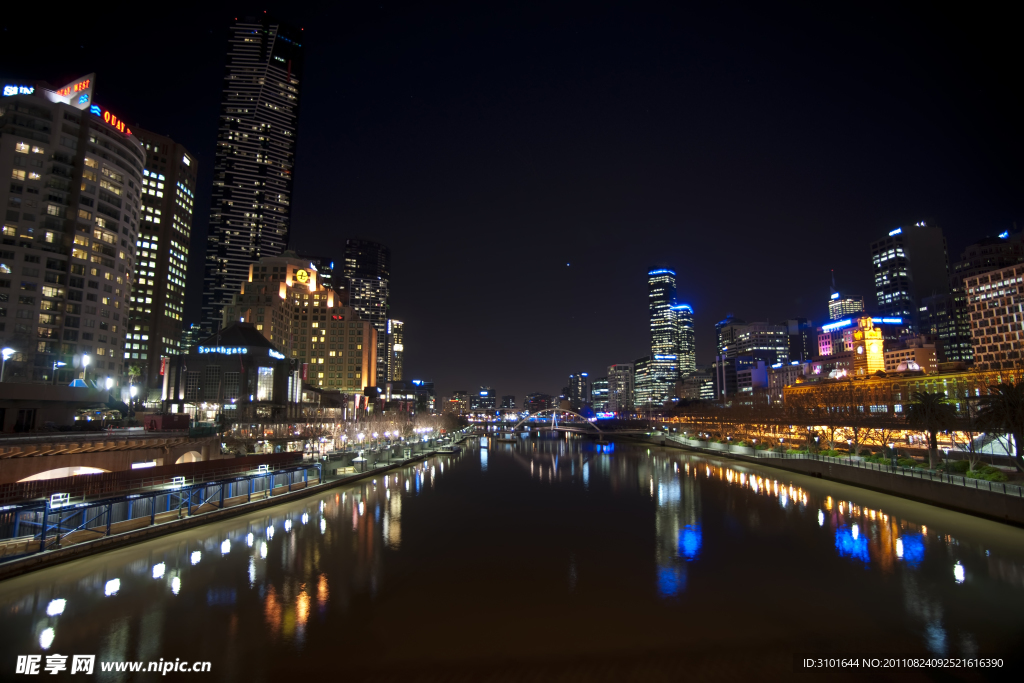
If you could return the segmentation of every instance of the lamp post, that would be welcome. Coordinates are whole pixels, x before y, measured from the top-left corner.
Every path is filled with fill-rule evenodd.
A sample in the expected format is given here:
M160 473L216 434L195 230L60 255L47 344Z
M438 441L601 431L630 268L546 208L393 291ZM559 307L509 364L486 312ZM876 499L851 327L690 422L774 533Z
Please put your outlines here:
M55 361L53 364L53 383L55 386L56 380L56 368L62 367L66 365L66 363L61 361Z
M83 369L83 381L87 383L87 368L91 361L91 357L85 353L82 357L81 362Z
M9 347L7 347L2 349L0 352L2 355L2 362L0 362L0 382L3 381L5 366L7 360L17 352Z

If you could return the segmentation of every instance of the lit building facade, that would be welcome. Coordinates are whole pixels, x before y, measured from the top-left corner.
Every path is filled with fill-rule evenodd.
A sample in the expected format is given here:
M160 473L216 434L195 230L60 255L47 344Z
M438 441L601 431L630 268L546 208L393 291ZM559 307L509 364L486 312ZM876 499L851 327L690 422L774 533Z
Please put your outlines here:
M673 270L665 268L655 268L648 272L650 347L651 353L646 370L647 377L644 395L648 403L660 405L670 398L674 393L679 374L678 344L676 313L672 308L676 303L676 274Z
M482 387L470 396L470 411L480 411L495 410L497 406L497 398L494 391L491 387Z
M855 376L866 376L885 369L884 350L884 343L881 329L874 328L871 316L864 316L857 319L857 327L853 331L853 342L854 362L853 367Z
M894 228L886 237L871 243L871 249L877 309L883 317L899 317L905 320L916 330L919 302L927 297L949 293L949 275L947 245L941 229L921 221L911 226Z
M289 242L292 194L303 62L302 32L263 15L258 18L246 17L235 21L230 33L214 169L203 297L203 327L212 332L222 321L221 307L229 303L245 281L250 265L264 257L280 255Z
M594 411L599 412L608 412L609 394L609 381L607 377L594 378L591 384L591 404Z
M588 373L572 373L569 378L567 397L570 403L572 410L578 411L591 402L590 383Z
M675 318L678 362L678 372L681 377L685 377L696 371L696 350L693 308L688 304L678 303L671 306Z
M16 351L5 364L4 382L69 383L76 378L120 385L126 362L125 338L129 319L129 298L133 280L147 156L144 146L119 116L93 102L94 75L88 75L56 89L44 83L5 85L0 103L0 173L6 180L0 188L5 211L0 242L0 344Z
M181 344L186 288L186 273L188 264L198 163L186 149L169 138L149 131L136 129L135 134L146 149L147 159L143 173L136 273L131 292L129 327L126 340L125 359L127 365L138 367L143 399L159 400L163 383L162 371L169 357L183 352Z
M555 397L542 393L534 393L526 396L523 407L524 410L532 414L545 410L551 409L555 407Z
M501 401L500 406L502 410L515 410L516 408L515 395L507 395L501 397Z
M779 362L788 363L789 345L789 327L785 325L773 325L767 322L745 323L734 322L724 326L719 331L722 341L722 350L721 355L730 358L763 352L760 356L769 362L769 365Z
M387 324L387 348L389 359L388 366L388 381L401 381L402 379L404 352L404 322L392 319L388 319Z
M376 369L377 332L373 324L361 319L352 307L339 304L334 290L321 286L310 263L300 258L293 252L286 252L280 256L264 258L252 265L241 290L223 310L223 324L238 322L252 323L257 331L289 357L301 363L302 380L313 386L361 397L368 387L377 387ZM361 399L356 399L354 408L361 404Z
M1019 369L1024 367L1024 283L1024 265L1016 265L967 278L965 284L967 295L967 311L970 317L973 348L974 366L981 370Z
M652 404L651 357L644 357L634 361L632 365L633 373L633 386L634 408L650 408Z
M837 291L832 291L828 304L829 316L830 320L836 320L865 311L863 297L857 296L848 296L844 297Z
M358 239L348 239L346 243L344 265L344 276L347 282L349 302L361 318L370 322L378 332L378 358L377 376L384 378L388 376L387 323L390 311L389 298L391 255L390 248L373 241Z
M608 405L606 411L620 413L631 411L634 406L634 373L633 364L629 363L611 365L607 367L608 390Z

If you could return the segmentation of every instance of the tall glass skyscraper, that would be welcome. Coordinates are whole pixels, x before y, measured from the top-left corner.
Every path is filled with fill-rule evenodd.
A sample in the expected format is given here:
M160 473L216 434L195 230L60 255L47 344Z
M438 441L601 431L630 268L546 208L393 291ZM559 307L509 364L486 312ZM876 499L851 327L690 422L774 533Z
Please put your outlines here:
M648 274L651 353L648 375L650 386L648 394L653 405L660 405L674 394L675 384L679 376L678 348L676 314L672 307L676 304L676 272L665 268L651 269Z
M248 276L249 266L261 258L279 255L285 250L289 237L291 203L303 58L301 32L264 15L258 18L247 17L236 21L230 31L215 162L203 298L203 325L209 332L220 328L222 307L238 293Z
M695 336L693 310L689 304L676 303L672 308L675 319L679 374L681 378L688 376L696 371Z
M389 377L388 369L389 357L387 346L387 322L389 315L389 291L391 256L389 248L374 241L358 239L348 239L346 243L344 263L344 276L348 282L349 302L363 320L369 321L378 332L377 377L381 383Z

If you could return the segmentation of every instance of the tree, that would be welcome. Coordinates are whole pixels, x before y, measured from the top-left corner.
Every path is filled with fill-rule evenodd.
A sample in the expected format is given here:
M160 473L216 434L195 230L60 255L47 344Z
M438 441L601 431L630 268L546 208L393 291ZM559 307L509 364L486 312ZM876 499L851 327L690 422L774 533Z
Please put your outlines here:
M955 446L960 441L961 450L967 454L970 470L977 470L980 461L981 454L978 450L977 439L984 430L982 419L980 414L982 389L987 392L987 387L982 379L976 375L969 375L957 379L951 386L951 400L956 404L957 412L957 429L950 433Z
M928 433L929 439L929 466L933 468L937 465L938 456L937 433L955 427L955 408L949 404L944 393L914 392L911 396L911 403L906 406L907 420L910 427Z
M1014 451L1012 459L1019 470L1024 471L1024 457L1022 457L1022 440L1024 440L1024 380L989 386L989 394L980 399L979 422L991 431L998 431L1013 437Z

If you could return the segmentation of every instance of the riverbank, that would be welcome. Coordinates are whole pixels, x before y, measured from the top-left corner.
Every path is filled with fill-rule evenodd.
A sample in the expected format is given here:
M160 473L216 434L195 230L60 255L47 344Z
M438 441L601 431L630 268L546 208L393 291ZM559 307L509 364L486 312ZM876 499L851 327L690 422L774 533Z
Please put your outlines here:
M316 495L328 490L354 482L378 476L384 473L429 458L445 451L430 451L414 455L400 462L392 463L366 471L331 480L326 478L318 484L304 487L249 502L245 502L222 508L213 508L187 517L165 521L60 548L45 551L11 560L0 564L0 581L45 568L134 544L214 522Z
M923 503L1024 528L1024 497L1001 491L1020 491L1019 487L981 482L1001 489L974 488L935 479L906 476L887 466L872 469L839 463L830 458L815 459L784 456L767 451L755 451L751 448L716 444L717 449L699 442L669 435L625 437L647 444L677 448L711 456L723 457L830 480L912 500Z

